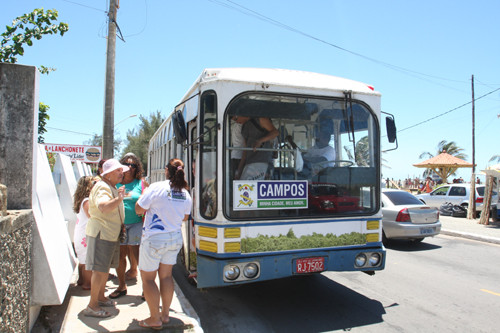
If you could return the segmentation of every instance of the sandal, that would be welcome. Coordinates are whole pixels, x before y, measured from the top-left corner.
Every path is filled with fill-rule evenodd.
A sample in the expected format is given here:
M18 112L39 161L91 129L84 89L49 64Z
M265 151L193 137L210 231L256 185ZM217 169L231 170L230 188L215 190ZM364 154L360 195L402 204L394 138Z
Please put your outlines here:
M141 320L140 322L139 320L139 326L145 328L149 328L155 330L162 330L163 326L164 325L154 326L147 324L145 320Z
M98 301L99 305L103 307L112 307L116 306L116 302L115 302L110 299L109 299L105 301Z
M104 310L95 311L88 306L83 311L83 315L89 317L106 318L111 316L112 314Z
M116 290L112 292L112 293L107 296L112 299L116 299L123 296L127 295L127 289L122 290L120 291L116 289Z

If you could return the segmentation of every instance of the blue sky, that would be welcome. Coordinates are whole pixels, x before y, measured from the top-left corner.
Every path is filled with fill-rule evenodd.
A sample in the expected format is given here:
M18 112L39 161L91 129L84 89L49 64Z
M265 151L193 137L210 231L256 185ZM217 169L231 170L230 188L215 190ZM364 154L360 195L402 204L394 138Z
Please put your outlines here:
M396 115L399 149L385 154L383 176L396 179L421 175L421 170L411 165L423 161L417 157L427 150L434 154L440 140L454 141L466 151L468 161L472 162L472 108L470 104L452 111L459 106L471 102L471 75L475 77L475 97L488 95L476 101L475 142L477 170L485 169L491 156L500 154L500 89L500 75L499 55L500 1L427 1L412 2L391 0L384 1L214 0L171 1L165 0L121 0L117 20L126 42L117 39L115 103L115 121L120 138L125 139L126 131L139 125L138 117L125 119L134 114L148 115L158 109L167 116L205 67L259 67L303 70L349 78L370 84L382 93L382 110ZM25 49L25 55L19 58L19 64L54 67L56 71L40 79L40 100L50 106L50 119L44 141L50 143L82 144L95 133L102 133L107 29L106 12L108 5L107 0L32 0L10 1L2 0L0 15L1 32L16 17L40 7L59 10L59 20L69 24L69 31L63 36L46 36ZM248 14L238 4L288 27L284 28ZM466 180L470 179L470 169L463 169L457 173Z

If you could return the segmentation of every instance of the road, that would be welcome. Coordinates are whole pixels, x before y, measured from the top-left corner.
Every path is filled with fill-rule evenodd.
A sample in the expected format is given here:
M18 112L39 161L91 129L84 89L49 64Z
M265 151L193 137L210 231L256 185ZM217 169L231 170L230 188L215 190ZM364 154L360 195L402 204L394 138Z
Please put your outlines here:
M500 246L470 240L440 235L433 238L425 239L423 243L414 245L404 242L393 242L387 249L386 269L371 276L360 273L340 273L326 272L318 275L297 277L229 288L199 290L189 284L182 278L180 270L174 272L176 280L200 317L201 325L206 332L326 332L339 330L363 332L497 332L500 326L500 267L498 263L500 256Z

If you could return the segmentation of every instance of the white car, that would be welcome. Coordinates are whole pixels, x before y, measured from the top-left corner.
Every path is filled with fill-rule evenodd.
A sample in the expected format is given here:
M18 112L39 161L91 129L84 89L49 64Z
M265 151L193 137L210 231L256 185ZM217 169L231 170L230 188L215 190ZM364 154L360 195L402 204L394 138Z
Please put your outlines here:
M452 184L446 184L439 187L429 193L420 194L416 196L421 201L429 206L439 208L443 203L447 202L467 208L469 203L470 184L462 183L454 183ZM476 185L476 201L476 211L481 212L483 208L483 205L485 189L485 185ZM492 195L491 206L496 207L498 200L498 195L496 191L492 191Z
M412 194L405 191L393 189L382 189L382 194L381 198L383 219L383 242L386 243L390 239L405 239L420 243L425 237L434 236L440 233L441 229L441 223L439 220L439 212L437 208L430 207L424 204Z

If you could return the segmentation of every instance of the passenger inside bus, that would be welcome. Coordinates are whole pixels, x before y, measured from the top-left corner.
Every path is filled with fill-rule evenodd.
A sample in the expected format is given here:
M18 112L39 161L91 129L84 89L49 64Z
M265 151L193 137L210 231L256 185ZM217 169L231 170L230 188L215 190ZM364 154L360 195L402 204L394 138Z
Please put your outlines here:
M269 148L272 148L271 142L278 136L279 132L275 127L269 118L262 117L260 118L252 118L245 116L234 116L233 119L238 123L242 125L241 132L244 142L244 147L249 148L253 148L253 150L244 150L238 168L235 175L235 179L248 180L252 180L265 179L271 162L273 153ZM262 149L268 149L270 150L260 150Z

